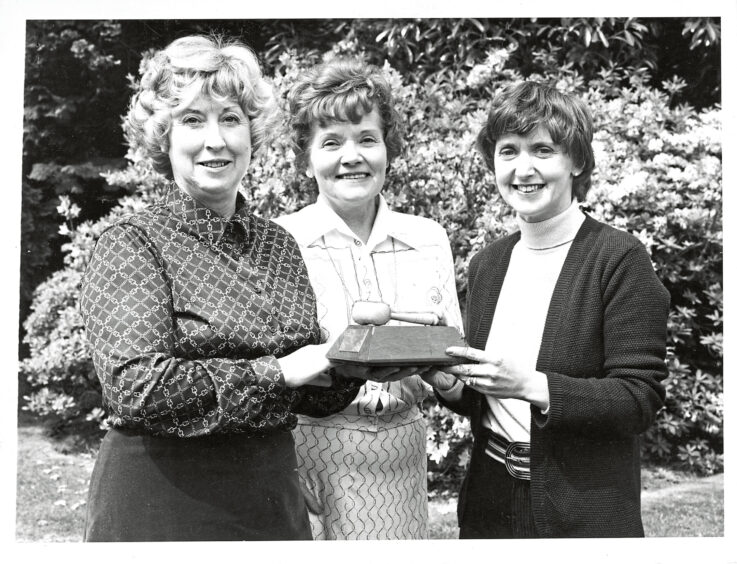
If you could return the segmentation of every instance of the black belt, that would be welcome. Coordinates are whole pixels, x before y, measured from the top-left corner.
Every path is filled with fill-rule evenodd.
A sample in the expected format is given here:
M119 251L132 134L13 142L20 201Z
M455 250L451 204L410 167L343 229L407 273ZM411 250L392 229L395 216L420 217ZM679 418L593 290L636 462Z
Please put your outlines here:
M530 480L530 442L515 441L511 442L489 429L485 429L487 440L484 453L495 461L505 464L507 471L512 477L523 480Z

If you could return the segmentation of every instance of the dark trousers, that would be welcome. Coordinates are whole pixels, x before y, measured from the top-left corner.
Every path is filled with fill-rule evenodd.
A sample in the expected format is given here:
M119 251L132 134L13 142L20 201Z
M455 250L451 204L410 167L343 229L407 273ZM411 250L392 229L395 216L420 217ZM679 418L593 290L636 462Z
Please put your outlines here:
M508 472L504 464L492 459L484 453L485 437L478 437L475 442L469 469L462 491L458 512L461 539L522 538L538 538L533 519L530 492L530 482L512 477Z

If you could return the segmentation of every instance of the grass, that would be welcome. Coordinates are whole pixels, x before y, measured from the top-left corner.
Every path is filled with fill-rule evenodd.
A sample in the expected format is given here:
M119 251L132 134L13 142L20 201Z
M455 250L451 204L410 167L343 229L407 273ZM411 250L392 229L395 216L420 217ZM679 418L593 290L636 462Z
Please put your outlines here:
M704 478L685 473L657 467L658 468L642 468L642 517L646 537L720 537L724 535L724 475L720 474ZM430 516L430 538L449 539L458 537L456 510L457 497L445 495L431 501L429 510Z
M720 474L705 478L697 478L684 474L677 474L661 468L642 473L648 487L642 493L643 508L642 513L646 536L653 537L716 537L724 535L724 475Z
M85 509L89 479L94 463L94 452L69 452L69 445L50 438L42 425L32 422L22 415L19 419L18 433L16 511L16 540L20 542L58 542L81 541L84 525Z
M16 519L16 540L20 542L80 542L84 525L85 506L90 473L94 464L94 449L80 449L79 445L50 438L42 425L28 416L20 416L18 430L18 463ZM718 537L724 535L724 474L703 478L661 468L644 468L643 473L642 513L646 537ZM429 504L430 539L457 539L456 498L452 495L434 497Z

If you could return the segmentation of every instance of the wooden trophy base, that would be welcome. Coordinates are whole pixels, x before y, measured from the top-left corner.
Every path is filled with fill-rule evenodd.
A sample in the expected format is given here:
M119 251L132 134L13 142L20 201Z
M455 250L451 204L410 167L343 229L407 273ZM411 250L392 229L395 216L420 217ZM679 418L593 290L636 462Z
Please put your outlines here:
M349 325L327 353L327 358L333 362L369 366L411 366L434 365L438 366L458 364L469 361L445 355L445 349L450 346L466 346L466 343L456 328L444 326L402 326L370 325Z

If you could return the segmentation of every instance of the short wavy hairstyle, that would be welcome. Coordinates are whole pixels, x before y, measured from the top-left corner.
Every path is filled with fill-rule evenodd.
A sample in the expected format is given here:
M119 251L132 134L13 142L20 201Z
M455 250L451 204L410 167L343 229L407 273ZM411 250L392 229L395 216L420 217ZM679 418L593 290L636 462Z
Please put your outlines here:
M272 133L278 120L277 103L273 88L264 78L255 54L242 43L221 38L195 35L179 38L152 56L143 66L140 84L132 98L128 112L123 121L123 126L132 149L140 148L151 160L155 170L170 179L173 177L169 155L169 137L173 110L191 99L191 87L199 85L201 94L215 100L236 100L249 120L251 142L254 152L260 148Z
M316 66L304 73L294 85L288 94L289 124L292 145L295 155L296 165L299 170L306 170L309 162L309 148L316 125L323 127L331 123L349 121L356 124L375 107L380 115L388 164L401 153L403 145L403 131L401 119L395 108L390 84L380 69L357 58L338 58Z
M508 86L495 96L491 104L487 120L477 137L477 146L489 168L494 171L494 156L496 144L500 137L507 134L527 135L539 126L546 129L555 143L561 145L572 160L575 166L581 168L581 173L573 177L573 194L579 202L584 200L591 186L591 175L596 165L592 146L593 132L593 122L590 111L584 102L577 97L562 93L554 88L530 81L526 81Z

